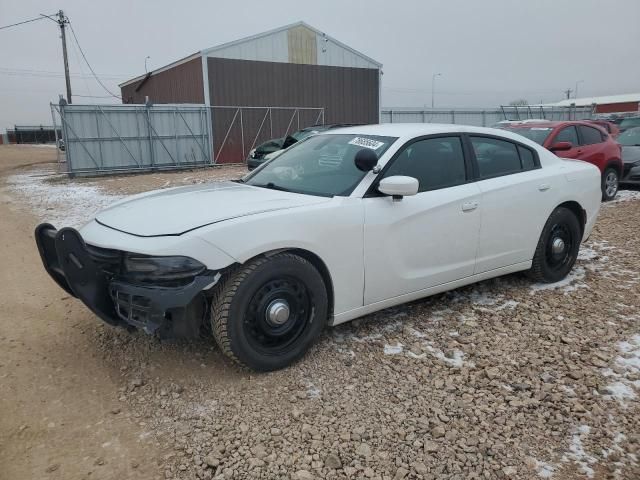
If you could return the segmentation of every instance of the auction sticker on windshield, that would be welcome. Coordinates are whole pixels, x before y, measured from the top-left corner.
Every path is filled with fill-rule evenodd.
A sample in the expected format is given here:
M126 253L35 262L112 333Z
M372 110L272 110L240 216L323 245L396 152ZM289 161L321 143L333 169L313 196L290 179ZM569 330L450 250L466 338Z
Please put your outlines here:
M380 141L362 137L357 137L348 142L348 143L352 145L363 147L371 149L376 150L386 144Z

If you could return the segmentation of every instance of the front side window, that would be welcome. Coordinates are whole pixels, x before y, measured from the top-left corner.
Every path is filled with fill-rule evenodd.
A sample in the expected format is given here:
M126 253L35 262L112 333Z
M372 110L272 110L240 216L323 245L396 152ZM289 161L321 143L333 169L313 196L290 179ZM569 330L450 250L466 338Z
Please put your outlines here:
M364 148L374 149L379 158L396 141L397 137L349 134L324 134L310 136L295 144L261 168L243 179L246 184L264 188L321 196L348 196L360 182L366 173L355 167L354 159L357 152Z
M569 126L562 129L556 136L554 143L563 142L569 142L575 146L579 145L579 141L578 139L577 132L574 126Z
M465 162L461 139L455 136L449 137L430 138L416 141L410 144L398 155L385 173L385 177L400 175L416 178L419 182L419 192L433 190L463 184L466 180Z
M600 143L603 141L603 136L602 132L595 128L581 125L577 128L579 128L582 139L581 145L590 145Z
M486 178L510 174L522 171L520 157L516 145L508 141L492 138L471 136L470 138L477 161L480 178Z

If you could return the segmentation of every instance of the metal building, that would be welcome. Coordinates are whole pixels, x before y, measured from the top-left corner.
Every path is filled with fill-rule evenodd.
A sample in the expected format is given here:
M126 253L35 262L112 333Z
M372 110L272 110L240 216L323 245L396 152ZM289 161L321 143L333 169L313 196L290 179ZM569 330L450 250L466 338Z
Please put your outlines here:
M121 84L121 95L124 103L143 104L147 96L152 103L183 103L204 104L209 107L212 130L213 159L219 163L244 162L251 148L267 139L286 135L300 128L320 123L378 123L380 113L380 88L381 64L320 31L302 22L294 24L204 50Z

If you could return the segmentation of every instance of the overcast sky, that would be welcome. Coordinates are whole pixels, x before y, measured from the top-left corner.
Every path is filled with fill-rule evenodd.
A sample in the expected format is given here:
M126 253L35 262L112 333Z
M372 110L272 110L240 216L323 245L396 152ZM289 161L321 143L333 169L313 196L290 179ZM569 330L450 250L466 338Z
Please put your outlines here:
M562 100L563 91L579 83L579 97L640 92L640 62L637 55L640 44L640 0L546 0L526 1L504 0L375 0L265 1L261 0L219 1L146 1L112 0L100 2L81 0L0 0L0 26L63 10L68 15L89 62L111 92L119 94L118 83L144 72L145 57L150 55L149 66L153 69L202 49L302 20L384 64L382 103L383 107L419 107L431 104L431 80L433 73L442 73L435 85L437 107L494 107L522 97L532 103ZM0 31L0 129L17 124L51 124L49 104L65 91L59 30L52 21L43 20ZM73 93L79 95L109 96L90 75L70 34L68 40ZM110 102L118 99L75 97L74 103Z

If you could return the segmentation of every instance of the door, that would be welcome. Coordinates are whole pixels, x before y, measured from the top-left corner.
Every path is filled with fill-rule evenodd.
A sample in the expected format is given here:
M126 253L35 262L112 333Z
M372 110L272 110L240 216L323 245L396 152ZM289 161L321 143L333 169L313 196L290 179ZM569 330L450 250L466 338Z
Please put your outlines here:
M430 136L409 142L391 161L382 178L398 175L411 176L419 180L419 192L414 196L408 196L399 200L373 193L364 197L365 213L364 237L365 253L365 285L364 304L366 305L467 277L473 274L480 223L480 192L476 183L467 183L471 176L470 162L465 159L463 142L459 136Z
M550 143L550 145L560 142L567 142L571 143L573 147L571 149L562 151L553 151L558 156L563 158L580 159L583 151L576 128L574 125L562 128L555 136Z
M479 178L477 184L481 192L481 224L475 274L481 273L531 260L547 216L553 207L555 190L560 187L553 175L541 168L537 154L534 150L517 143L498 138L472 135L469 139L477 164Z
M602 171L607 159L606 154L605 141L607 138L602 132L595 128L583 125L577 126L580 139L580 146L582 150L578 158L598 166Z

